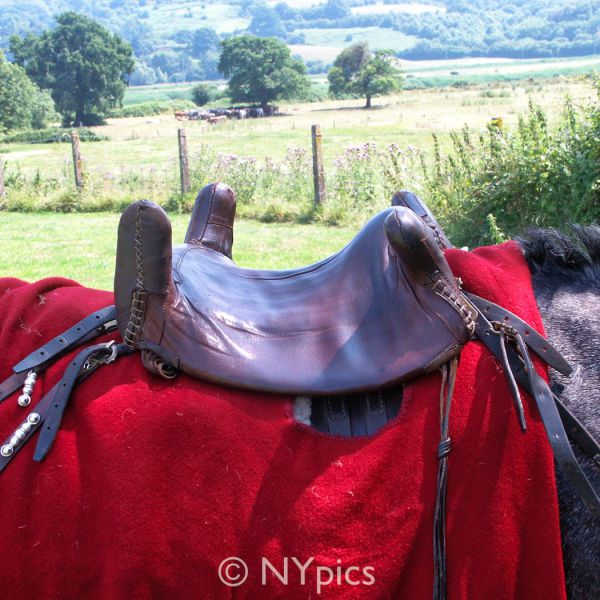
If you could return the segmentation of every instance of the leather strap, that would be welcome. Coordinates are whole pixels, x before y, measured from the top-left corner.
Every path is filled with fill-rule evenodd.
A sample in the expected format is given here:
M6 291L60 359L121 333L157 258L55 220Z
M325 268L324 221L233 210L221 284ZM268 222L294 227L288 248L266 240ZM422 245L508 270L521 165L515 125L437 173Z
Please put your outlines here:
M107 344L99 344L86 348L79 353L71 363L62 379L52 388L29 414L21 424L4 442L0 448L0 472L2 472L22 447L42 425L46 423L39 443L35 453L34 460L43 460L49 451L54 441L71 392L74 386L84 380L95 371L98 367L111 361L118 356L132 352L125 344L112 345L112 341Z
M554 401L568 436L580 449L587 457L593 460L598 467L600 467L600 444L591 434L586 428L569 410L556 395L553 395Z
M548 341L527 323L514 314L500 306L471 293L462 291L471 302L488 321L495 321L514 328L521 336L529 348L544 360L548 365L567 376L571 374L573 369L567 362L557 349L552 346Z
M116 310L114 306L108 306L91 314L45 344L30 354L13 367L13 372L18 373L25 371L29 371L54 360L63 355L75 346L79 345L109 330L106 325L114 321L116 327Z
M53 396L44 419L45 425L40 434L33 459L39 463L46 457L52 446L59 430L63 415L74 387L82 371L93 371L105 361L98 362L99 357L93 356L110 351L106 344L98 344L86 348L80 351L75 358L71 361L59 383L55 387Z
M0 384L0 403L23 386L28 372L33 371L38 374L46 369L59 358L74 348L116 328L116 312L115 307L111 305L91 314L45 344L30 354L13 367L14 373Z
M517 382L534 397L550 442L556 461L563 470L590 513L596 516L600 516L600 499L577 461L572 449L549 386L538 374L531 364L526 351L524 358L530 366L525 365L513 347L507 346L508 361L512 372ZM486 317L480 314L476 322L475 336L501 361L500 337L496 330Z
M442 367L442 382L440 390L440 441L438 447L438 469L436 491L436 499L434 513L434 531L433 541L434 563L434 579L433 600L445 600L447 596L446 583L446 510L448 470L448 459L451 449L451 439L449 435L449 421L451 405L458 368L458 357L453 357L448 364Z

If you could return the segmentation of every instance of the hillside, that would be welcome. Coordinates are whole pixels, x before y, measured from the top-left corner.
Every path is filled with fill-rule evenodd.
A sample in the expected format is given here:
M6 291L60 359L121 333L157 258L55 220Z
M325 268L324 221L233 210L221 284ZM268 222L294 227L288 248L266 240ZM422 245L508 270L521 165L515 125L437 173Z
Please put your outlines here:
M322 73L343 47L365 39L374 48L391 48L402 58L414 60L474 57L531 58L559 58L596 54L600 47L600 0L529 0L496 1L486 0L425 0L421 2L397 2L393 0L266 0L107 0L3 0L0 15L0 48L8 50L10 36L37 33L53 26L53 15L68 10L75 10L95 18L130 42L139 64L131 82L138 84L186 81L217 78L218 43L223 37L245 32L283 38L294 52L306 61L310 72Z

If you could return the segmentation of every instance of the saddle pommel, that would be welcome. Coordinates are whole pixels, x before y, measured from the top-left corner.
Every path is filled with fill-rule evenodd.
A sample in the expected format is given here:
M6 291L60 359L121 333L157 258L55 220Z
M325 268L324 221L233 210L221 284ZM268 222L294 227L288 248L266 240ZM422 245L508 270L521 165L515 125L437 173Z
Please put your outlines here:
M442 276L448 284L456 287L455 280L442 252L430 230L423 220L410 209L399 207L388 215L384 222L384 226L389 242L399 256L411 256L412 260L406 261L403 267L412 280L416 281L425 286L431 286Z
M210 248L223 254L229 258L232 258L233 228L236 206L235 195L232 189L222 183L214 183L206 186L200 191L196 199L189 225L185 238L185 243L199 245Z
M409 191L403 190L395 193L392 199L392 206L396 206L408 208L423 220L433 231L439 246L443 249L454 247L448 239L443 230L425 203L416 195Z

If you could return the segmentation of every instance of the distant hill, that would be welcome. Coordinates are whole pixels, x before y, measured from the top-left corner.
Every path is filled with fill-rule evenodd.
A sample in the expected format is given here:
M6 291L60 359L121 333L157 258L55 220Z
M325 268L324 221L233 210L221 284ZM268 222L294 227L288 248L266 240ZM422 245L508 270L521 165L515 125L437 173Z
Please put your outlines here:
M402 2L374 0L221 0L217 2L203 0L1 0L0 19L0 48L8 50L10 36L38 33L53 26L53 15L71 9L96 19L132 43L138 64L132 83L156 83L218 78L216 67L219 53L219 40L224 37L247 32L284 39L295 54L303 57L311 72L323 72L341 50L352 43L365 40L374 48L390 48L404 59L436 59L470 57L542 58L591 55L600 51L600 0L500 0L435 0L420 2Z

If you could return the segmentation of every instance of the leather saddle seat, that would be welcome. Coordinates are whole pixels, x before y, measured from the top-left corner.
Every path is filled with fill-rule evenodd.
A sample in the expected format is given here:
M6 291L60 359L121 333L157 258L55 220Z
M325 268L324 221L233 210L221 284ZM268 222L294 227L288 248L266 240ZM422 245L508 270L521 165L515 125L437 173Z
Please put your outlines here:
M278 393L317 396L354 393L390 387L438 368L459 352L472 334L475 311L460 291L431 228L406 207L391 207L374 216L345 248L320 262L298 269L275 271L240 268L231 260L235 198L232 190L219 182L203 188L197 198L183 246L172 247L170 219L158 205L148 201L133 203L123 214L119 226L115 288L118 326L127 344L142 351L144 363L151 370L168 377L181 370L199 378L235 387Z

